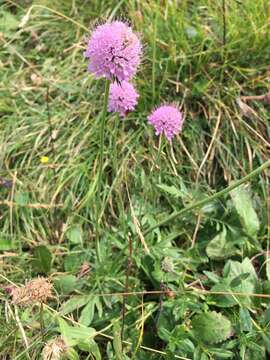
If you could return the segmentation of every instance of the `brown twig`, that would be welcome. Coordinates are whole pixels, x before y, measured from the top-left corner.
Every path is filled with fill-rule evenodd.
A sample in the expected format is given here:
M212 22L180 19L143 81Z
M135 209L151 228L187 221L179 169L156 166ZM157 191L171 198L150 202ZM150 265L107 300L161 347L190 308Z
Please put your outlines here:
M54 208L63 207L63 204L47 204L35 203L25 204L21 204L11 201L6 200L2 200L1 202L0 200L0 205L5 205L11 207L15 206L24 207L39 209L39 208L46 209Z
M270 103L270 92L267 93L262 95L261 95L241 96L241 100L244 101L264 101L268 103Z

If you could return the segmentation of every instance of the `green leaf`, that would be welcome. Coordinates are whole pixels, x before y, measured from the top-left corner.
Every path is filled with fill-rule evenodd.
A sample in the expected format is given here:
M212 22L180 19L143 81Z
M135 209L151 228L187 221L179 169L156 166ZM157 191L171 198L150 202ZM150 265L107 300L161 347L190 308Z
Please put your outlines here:
M43 245L41 245L34 248L33 253L32 265L35 271L39 273L45 273L45 274L49 273L51 269L52 257L51 253L47 247Z
M237 251L233 244L227 241L227 232L226 227L223 227L223 228L222 232L215 236L208 244L206 248L206 252L209 258L216 260L222 259L230 256L236 252Z
M90 354L94 356L95 360L101 360L101 354L99 348L97 344L94 340L87 340L87 343L86 341L82 341L78 343L78 345L79 349L85 352L89 352Z
M0 251L5 251L15 249L16 247L11 237L8 238L5 234L0 234Z
M60 331L61 334L65 342L68 346L75 346L79 344L81 342L88 341L94 338L96 334L96 330L93 328L89 328L77 326L70 326L65 320L60 317L59 316L58 320Z
M64 275L66 276L62 276L55 279L54 282L56 289L61 293L66 295L67 294L74 290L77 282L77 278L73 275Z
M206 343L212 344L219 343L226 340L231 336L233 331L232 326L230 320L221 314L214 311L208 312L197 315L192 319L192 327L194 336L198 339Z
M94 295L84 308L81 313L79 320L80 323L86 326L89 326L91 323L93 319L94 315L96 298L95 299Z
M268 334L262 332L262 335L261 335L263 339L264 344L269 354L270 352L270 338Z
M91 301L92 296L90 295L80 295L78 296L74 296L67 301L68 302L63 303L60 309L61 315L65 315L79 309L90 301Z
M245 331L250 332L252 331L252 320L249 312L247 308L240 308L239 315L241 331Z
M19 192L19 191L15 193L14 200L15 203L21 206L24 206L28 204L29 202L29 194L24 192Z
M270 280L270 258L268 257L267 256L266 263L266 275L268 280Z
M234 205L247 234L255 238L259 229L259 220L256 212L253 207L252 200L249 192L244 185L232 190L230 194Z
M113 324L113 345L116 357L116 360L124 360L124 358L122 348L121 334L121 330L120 326L119 321L114 321Z
M220 278L216 273L208 271L207 272L206 270L202 272L207 276L209 280L215 284L218 284L220 282Z
M230 283L230 287L232 287L233 288L238 286L241 285L242 282L248 278L249 278L250 274L251 273L245 273L241 274L234 278Z
M65 233L67 237L71 244L82 244L82 230L80 226L78 225L73 225Z
M18 26L19 22L15 16L11 13L3 10L0 13L0 31L4 33L6 35L11 35Z
M223 273L226 280L228 282L232 292L243 293L251 294L256 292L256 288L258 283L257 275L252 263L249 258L245 258L242 263L235 261L229 260L225 265ZM235 295L235 299L241 304L246 307L250 306L252 302L252 298L249 296L239 296Z
M219 348L210 348L207 350L217 356L218 359L229 359L234 358L234 356L235 354L231 351L225 349Z
M215 302L214 303L215 305L221 307L231 307L236 305L237 303L236 299L231 295L225 295L217 294L219 295L212 294L209 298L209 303ZM211 292L231 292L230 286L229 285L229 281L225 279L221 282L220 283L215 285L211 288Z
M164 184L161 184L157 185L157 187L170 195L174 196L175 197L182 197L183 194L182 194L181 190L178 189L174 186L168 186Z
M88 259L87 253L79 253L77 254L73 254L67 255L64 259L64 267L65 271L69 272L73 272L78 271L78 270L85 260Z
M67 350L67 351L65 355L68 360L80 360L80 358L78 354L75 349L74 349L70 347Z

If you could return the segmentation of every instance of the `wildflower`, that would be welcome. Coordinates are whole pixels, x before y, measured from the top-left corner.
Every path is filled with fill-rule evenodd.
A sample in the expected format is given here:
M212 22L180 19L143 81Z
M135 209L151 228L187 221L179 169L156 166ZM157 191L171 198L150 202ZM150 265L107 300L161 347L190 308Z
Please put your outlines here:
M113 21L113 22L100 25L94 30L90 39L84 57L89 58L90 62L87 69L97 77L105 76L108 79L115 79L119 81L128 80L134 76L140 63L142 50L141 41L128 25L120 21Z
M108 106L108 111L111 112L117 112L119 113L121 117L125 117L127 113L133 110L134 110L135 106L136 106L139 95L136 91L133 85L125 81L121 82L123 83L119 83L115 82L110 85L109 101Z
M171 141L173 137L181 131L183 122L182 114L179 110L176 105L163 105L154 110L148 117L148 122L153 125L156 131L156 135L164 134L169 141Z
M62 356L67 350L67 346L64 341L61 337L56 337L48 342L43 349L42 354L42 356L43 360L60 360Z
M40 162L43 164L47 164L49 161L49 157L45 156L43 156L40 158Z
M45 278L40 277L32 280L26 283L26 285L18 288L14 288L11 290L12 300L14 304L23 306L30 305L37 303L46 303L48 299L52 297L52 284Z

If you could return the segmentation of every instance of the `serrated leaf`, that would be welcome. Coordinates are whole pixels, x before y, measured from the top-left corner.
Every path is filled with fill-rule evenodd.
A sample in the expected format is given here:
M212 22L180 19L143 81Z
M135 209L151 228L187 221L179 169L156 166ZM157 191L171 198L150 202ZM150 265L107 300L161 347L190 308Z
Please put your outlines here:
M259 220L256 212L253 207L252 200L250 194L246 188L246 187L242 186L235 189L230 193L233 203L247 234L255 238L259 229Z
M192 319L192 327L194 336L198 339L206 343L213 344L219 343L224 341L228 339L232 334L233 329L230 320L221 314L214 311L208 312L197 315Z
M169 186L164 184L161 184L157 185L158 188L171 195L175 197L182 197L182 195L183 195L181 191L174 186Z
M51 253L47 247L43 245L41 245L34 248L33 253L32 265L33 265L35 271L39 273L44 273L46 274L50 272L51 268L52 257Z

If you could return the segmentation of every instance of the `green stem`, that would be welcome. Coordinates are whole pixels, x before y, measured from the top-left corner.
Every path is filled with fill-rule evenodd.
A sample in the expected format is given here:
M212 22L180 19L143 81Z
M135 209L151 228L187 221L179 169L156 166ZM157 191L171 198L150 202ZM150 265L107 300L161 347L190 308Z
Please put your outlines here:
M101 207L100 205L102 201L101 198L100 194L101 192L102 176L104 164L104 140L105 124L107 112L108 105L109 93L110 81L106 80L105 84L105 88L104 103L102 112L101 117L100 138L100 144L99 165L98 175L97 194L97 205L96 226L96 251L98 259L100 260L100 256L99 235L99 214Z
M244 177L236 181L235 182L224 189L206 198L188 206L185 208L177 212L175 212L170 215L165 219L159 222L145 231L143 233L144 236L148 234L157 228L164 225L173 220L179 216L184 214L196 208L200 208L205 205L214 200L219 198L228 193L234 189L258 175L262 172L267 168L270 167L270 159L256 169L254 170Z
M44 318L44 310L43 303L41 303L40 306L40 328L42 336L44 336L45 331Z
M157 9L156 12L154 22L154 29L153 40L153 44L152 63L152 105L154 104L156 95L156 88L155 90L156 84L156 43L157 29L158 11Z

